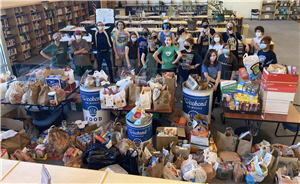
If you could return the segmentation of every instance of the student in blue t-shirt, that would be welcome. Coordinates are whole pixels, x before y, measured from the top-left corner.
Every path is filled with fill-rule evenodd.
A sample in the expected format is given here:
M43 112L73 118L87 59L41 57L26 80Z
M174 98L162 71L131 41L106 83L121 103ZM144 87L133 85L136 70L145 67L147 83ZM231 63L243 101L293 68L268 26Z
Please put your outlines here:
M269 49L272 38L269 36L264 36L266 37L262 38L260 45L261 50L258 51L258 55L260 64L260 69L262 73L264 67L268 67L271 64L276 64L277 62L276 54L271 50Z
M148 42L147 38L148 39L149 32L148 28L144 28L142 32L142 37L141 35L138 39L139 49L140 58L142 55L143 50L147 47Z
M212 110L214 109L213 105L215 102L216 98L220 96L220 89L219 85L221 76L221 64L217 59L217 51L214 49L210 49L206 55L202 65L202 73L204 74L204 78L208 80L214 84L213 93L213 99L211 103L212 103ZM213 115L212 118L213 119L214 119Z

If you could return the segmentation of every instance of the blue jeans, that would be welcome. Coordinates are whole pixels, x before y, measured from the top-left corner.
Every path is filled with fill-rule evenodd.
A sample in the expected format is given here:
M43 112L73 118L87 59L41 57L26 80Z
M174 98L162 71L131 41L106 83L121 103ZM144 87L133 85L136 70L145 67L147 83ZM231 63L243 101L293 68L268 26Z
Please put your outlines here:
M129 70L130 70L134 69L135 71L136 76L139 72L138 61L138 59L128 59L131 61L129 61L131 65L131 68L130 68L127 66Z

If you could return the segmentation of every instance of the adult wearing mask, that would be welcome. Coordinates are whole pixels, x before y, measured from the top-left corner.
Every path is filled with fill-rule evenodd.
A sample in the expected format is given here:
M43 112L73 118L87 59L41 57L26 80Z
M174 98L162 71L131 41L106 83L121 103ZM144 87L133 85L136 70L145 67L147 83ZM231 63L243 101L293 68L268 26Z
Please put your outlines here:
M53 43L49 45L40 52L41 55L46 58L50 60L50 65L52 69L64 68L67 67L68 63L67 54L68 46L68 42L62 42L60 41L61 39L62 38L60 33L55 33L53 36L54 43ZM47 54L50 53L51 55L51 57Z
M119 77L120 75L121 77L122 67L123 65L126 71L127 69L125 54L125 47L130 40L130 35L127 31L123 30L125 29L125 23L122 21L118 21L117 26L118 26L118 30L114 32L112 36L113 42L113 46L115 54L115 64L118 68Z
M131 39L127 44L125 47L125 56L127 63L127 65L130 70L134 69L136 74L139 72L140 62L139 49L139 45L137 39L137 34L134 32L132 32L130 38L131 36Z
M77 76L82 76L85 72L87 70L91 70L92 68L90 59L88 53L90 49L88 44L86 40L84 39L82 39L82 33L80 30L76 30L74 34L75 40L72 40L70 41L71 45L71 50L74 55L73 56L73 62L75 66L75 72Z
M142 37L141 35L138 39L139 49L140 58L142 55L142 51L145 50L143 49L147 47L147 43L148 39L147 41L149 35L149 31L148 28L144 28L142 32Z
M149 37L148 42L148 46L145 48L144 49L141 57L141 61L143 65L144 68L147 69L147 80L150 80L152 77L155 78L157 74L157 62L154 58L153 56L156 50L157 50L155 46L154 38L153 37Z
M231 49L230 49L232 53L237 59L239 62L238 51L238 40L239 40L246 46L245 51L248 52L249 52L249 47L245 40L244 40L239 32L236 32L236 27L234 22L232 21L233 22L228 22L226 32L222 33L222 35L224 43L229 43L231 45Z
M259 46L261 41L264 36L264 28L261 26L257 26L256 28L255 26L255 31L256 37L251 40L251 46L252 46L254 50L254 54L255 52L256 54L263 48L259 48L261 47Z
M92 35L92 40L94 44L93 44L97 50L97 57L98 71L102 71L102 64L104 58L107 65L111 83L115 83L113 76L112 67L111 55L110 50L112 46L112 43L110 35L115 26L112 22L112 24L103 24L101 21L94 25L90 25L85 27L85 30ZM104 26L109 26L109 28L105 30ZM96 31L91 29L96 28Z
M214 29L209 27L209 22L207 18L203 18L201 24L203 29L198 33L198 39L197 44L198 42L198 51L199 55L203 58L205 58L206 54L209 49L209 46L213 39L213 35L215 34L215 30Z
M177 35L176 42L178 47L180 51L185 49L184 44L185 40L188 38L193 38L193 36L189 33L187 31L184 25L180 25L177 30Z
M157 32L153 30L151 33L151 37L152 36L154 40L155 48L156 50L160 48L163 44L162 43L158 38L158 36ZM159 63L157 63L157 73L161 73L161 64ZM161 54L159 54L158 57L161 61Z
M172 44L175 45L175 37L174 33L171 32L171 26L170 22L167 21L169 20L164 20L163 23L163 31L159 33L158 38L161 42L164 42L165 41L165 37L168 36L172 37L171 38Z

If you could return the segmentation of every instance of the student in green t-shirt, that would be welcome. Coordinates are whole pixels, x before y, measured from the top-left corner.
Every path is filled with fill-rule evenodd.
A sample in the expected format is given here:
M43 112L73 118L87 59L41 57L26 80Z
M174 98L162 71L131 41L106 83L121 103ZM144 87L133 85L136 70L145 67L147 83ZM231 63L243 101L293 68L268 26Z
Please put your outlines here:
M70 45L70 43L66 42L61 42L61 37L60 33L55 33L53 36L54 43L49 45L40 52L41 55L46 58L50 60L51 66L52 69L63 68L67 67L68 63L67 56L68 45ZM51 57L47 54L50 53L51 55Z
M182 55L180 51L177 46L172 44L172 37L170 36L166 36L164 41L164 45L159 48L154 54L153 56L156 61L161 64L162 72L173 71L171 72L176 72L176 63L178 62ZM159 59L158 56L160 53L161 55L162 60ZM175 60L175 55L177 52L177 57Z

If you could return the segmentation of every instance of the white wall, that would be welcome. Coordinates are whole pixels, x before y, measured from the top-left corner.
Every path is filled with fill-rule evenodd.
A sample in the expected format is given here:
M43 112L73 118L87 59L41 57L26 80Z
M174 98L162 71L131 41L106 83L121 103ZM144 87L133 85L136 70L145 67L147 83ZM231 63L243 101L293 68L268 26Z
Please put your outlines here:
M251 16L251 9L259 9L260 11L262 0L223 0L224 2L224 7L225 7L230 10L237 11L237 15L245 16L243 17L245 18L250 18Z

